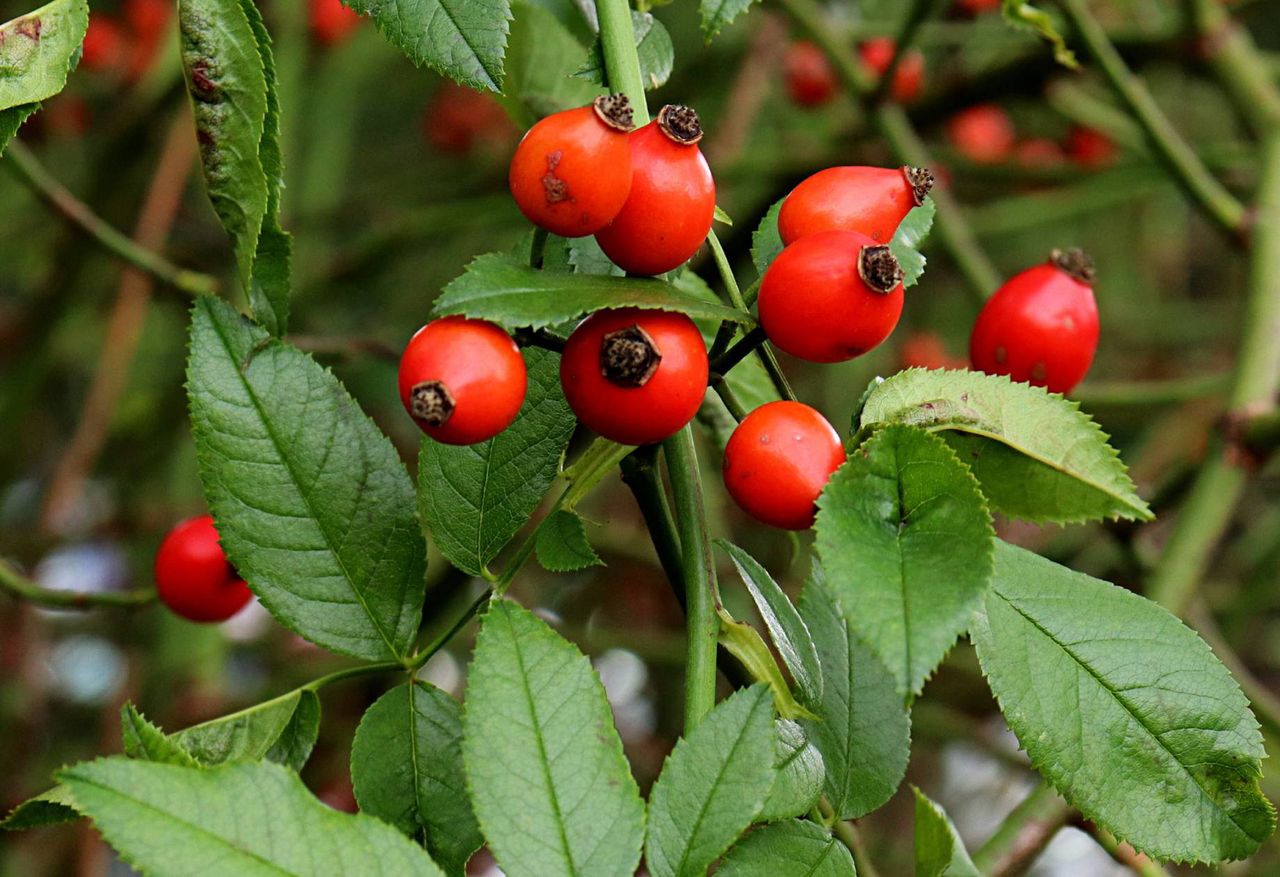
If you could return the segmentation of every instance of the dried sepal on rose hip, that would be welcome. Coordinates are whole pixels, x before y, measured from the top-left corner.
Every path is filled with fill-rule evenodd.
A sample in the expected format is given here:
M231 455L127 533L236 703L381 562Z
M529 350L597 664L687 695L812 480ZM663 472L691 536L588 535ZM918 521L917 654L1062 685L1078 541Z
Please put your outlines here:
M156 554L154 570L157 592L161 602L177 615L192 621L206 623L226 621L251 601L252 593L229 561L221 545L211 516L204 515L177 523L165 537Z
M887 245L880 244L865 234L849 231L827 231L803 237L783 249L765 272L758 299L759 322L772 343L789 354L813 362L836 362L851 359L874 349L890 335L900 319L904 301L902 269Z
M514 421L526 396L527 370L518 346L504 330L490 322L451 315L434 321L421 328L409 341L400 360L398 382L402 404L421 429L431 438L447 444L466 445L484 441L497 435Z
M509 169L509 186L518 207L528 220L549 232L566 237L579 237L594 234L610 223L622 208L632 187L632 157L628 134L634 126L632 108L625 94L599 96L590 105L546 116L530 128L518 144Z
M561 359L561 382L568 403L581 422L605 438L624 444L641 445L660 441L676 433L694 417L704 398L708 377L708 359L704 340L696 325L682 313L628 308L597 312L582 323L568 338Z
M756 408L737 426L726 446L723 461L723 479L730 496L748 514L764 524L790 530L808 529L814 523L816 502L831 475L846 459L838 433L818 411L799 402L777 401Z
M913 208L922 204L934 185L934 176L928 169L908 166L893 168L861 166L841 166L824 169L810 176L797 185L785 199L778 215L778 229L784 244L789 244L807 235L836 230L861 232L881 244L891 241L900 223Z
M710 168L698 145L704 133L697 113L687 106L665 105L654 121L630 134L632 178L631 189L622 208L609 225L595 234L598 244L615 264L633 274L656 275L675 269L692 257L707 237L714 218L716 189Z
M974 368L990 374L1000 374L1059 393L1068 393L1085 377L1092 363L1098 344L1099 322L1093 288L1095 273L1091 259L1080 249L1055 250L1048 261L1013 276L985 303L974 325L970 342L970 359Z

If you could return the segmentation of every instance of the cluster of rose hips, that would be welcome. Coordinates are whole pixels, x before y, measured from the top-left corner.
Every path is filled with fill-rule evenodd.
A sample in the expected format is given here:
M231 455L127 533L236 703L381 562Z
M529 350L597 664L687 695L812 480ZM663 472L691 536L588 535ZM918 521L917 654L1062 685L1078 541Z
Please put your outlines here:
M157 53L166 33L171 12L171 6L163 0L124 0L120 19L100 12L91 15L82 45L81 66L90 71L120 75L134 82L145 73Z
M1055 167L1068 160L1082 168L1100 168L1114 162L1117 151L1115 144L1103 133L1095 129L1079 125L1072 126L1061 143L1046 137L1036 136L1020 139L1012 120L1004 109L994 104L977 104L955 113L946 123L947 137L957 152L975 164L1000 164L1012 160L1023 167L1034 168Z

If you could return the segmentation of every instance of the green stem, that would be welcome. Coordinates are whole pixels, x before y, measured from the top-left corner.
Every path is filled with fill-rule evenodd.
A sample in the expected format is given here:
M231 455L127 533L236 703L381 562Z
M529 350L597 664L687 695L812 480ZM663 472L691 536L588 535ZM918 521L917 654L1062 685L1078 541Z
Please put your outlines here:
M715 610L715 567L707 531L707 523L702 491L702 480L691 428L686 426L663 444L672 489L680 544L682 548L681 570L686 591L687 621L687 647L684 729L686 736L714 706L716 689L716 663L719 620Z
M879 877L879 873L870 858L864 841L853 823L837 817L827 797L823 794L818 801L817 810L823 822L828 825L835 836L850 852L854 860L856 874L860 877Z
M46 589L24 576L7 561L0 559L0 589L17 599L45 607L84 610L100 607L138 607L147 605L156 601L157 595L154 590L140 590L117 592L86 592Z
M717 394L735 420L740 423L746 418L748 412L737 397L723 375L713 374L711 378L711 387Z
M477 596L449 626L449 627L425 645L410 658L406 665L407 669L412 672L420 668L455 636L463 627L485 607L494 595L494 589L487 588Z
M23 143L15 140L10 143L4 155L8 161L2 162L16 178L45 204L87 234L100 245L134 267L154 277L166 285L189 295L209 294L217 291L217 281L210 276L176 266L160 255L141 246L106 222L54 178Z
M643 80L635 42L635 36L629 3L625 0L596 0L596 8L600 31L600 38L609 88L614 93L625 93L632 103L636 127L646 124L650 119L645 96Z
M763 345L767 340L767 336L762 327L756 327L749 332L742 339L718 356L712 359L710 363L710 371L724 376L744 359Z
M398 662L389 661L346 668L320 677L281 696L277 700L282 699L292 694L296 691L316 691L331 684L355 678L382 673L406 670L405 666Z
M1100 24L1089 10L1086 0L1059 0L1061 7L1087 49L1120 99L1128 108L1142 129L1156 157L1202 211L1219 227L1233 237L1241 238L1246 230L1246 212L1244 207L1209 171L1190 146L1178 133L1144 84L1128 67Z
M657 446L648 446L639 449L623 460L621 465L622 479L632 493L648 530L660 563L682 607L686 604L683 580L683 567L681 548L672 514L656 462Z
M1240 114L1255 133L1264 136L1280 125L1280 90L1265 58L1258 50L1247 30L1238 23L1219 0L1187 0L1189 16L1208 64L1233 100Z
M1210 374L1201 376L1142 381L1086 382L1073 392L1072 396L1086 408L1115 407L1157 406L1175 404L1198 399L1209 398L1225 391L1230 383L1226 374Z
M1092 823L1086 823L1085 830L1116 862L1128 868L1140 877L1170 877L1170 873L1160 864L1137 852L1127 845L1123 844L1111 833Z
M1280 132L1275 132L1265 145L1262 176L1254 225L1248 295L1242 324L1243 330L1229 401L1229 411L1240 417L1256 416L1275 409L1275 397L1280 385L1280 307ZM1147 591L1150 597L1180 615L1187 607L1216 547L1228 525L1247 479L1246 461L1220 438L1214 444L1177 519L1165 549L1153 573Z
M1046 784L1040 783L1009 815L991 838L974 853L973 860L979 871L992 877L1022 873L1034 860L1075 813L1074 809L1067 804Z

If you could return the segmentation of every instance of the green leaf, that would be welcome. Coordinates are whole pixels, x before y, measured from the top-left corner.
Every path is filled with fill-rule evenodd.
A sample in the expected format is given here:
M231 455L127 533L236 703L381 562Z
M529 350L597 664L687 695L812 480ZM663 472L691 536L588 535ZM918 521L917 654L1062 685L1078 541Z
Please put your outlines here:
M268 183L260 152L266 129L268 101L263 51L247 12L245 0L179 0L182 62L193 111L208 195L214 209L233 244L240 279L246 290L252 290L254 261L268 206Z
M753 821L764 803L776 777L776 749L771 698L767 686L757 685L736 692L719 704L684 738L680 740L666 760L650 796L646 862L652 877L701 877Z
M412 837L424 830L427 849L449 875L463 875L467 860L484 843L466 792L462 758L462 709L446 692L419 680L390 689L367 710L355 733L351 754L351 776L360 811L384 820Z
M761 828L753 832L731 849L716 872L717 877L787 877L791 875L807 877L855 877L854 861L848 849L819 825L809 821L789 820Z
M465 446L447 445L424 438L421 445L418 475L418 501L420 514L437 547L457 568L478 576L537 508L557 475L559 465L576 423L563 395L559 380L559 356L538 348L527 348L524 353L528 371L528 390L518 417L507 429L485 442Z
M925 795L919 788L912 786L915 802L915 877L982 877L970 858L959 835L950 819L940 806Z
M716 540L716 544L729 556L748 590L769 632L774 644L796 683L797 691L800 701L810 708L822 701L822 674L817 652L808 629L793 604L765 568L741 548L725 540Z
M520 127L527 127L542 116L588 103L604 89L572 74L587 62L588 50L557 17L541 5L531 2L516 2L513 7L516 11L507 52L504 94L500 99Z
M0 823L0 829L16 831L65 823L80 818L80 813L69 788L65 784L60 784L22 803L9 812Z
M735 619L723 608L717 608L720 621L718 641L743 666L750 678L768 685L773 695L777 712L786 719L813 718L814 714L796 700L772 652L756 628L749 624Z
M280 201L283 184L283 161L280 142L280 115L275 66L271 48L271 38L253 0L241 0L241 5L253 32L263 70L266 106L262 137L259 144L259 156L266 185L267 197L262 226L258 239L254 258L251 283L248 288L249 300L256 319L275 336L283 335L288 324L292 244L291 236L280 226Z
M56 95L64 88L72 62L76 59L88 25L89 7L86 0L56 0L48 4L0 25L0 112L18 108L20 113L0 117L0 132L9 136L0 136L1 149L20 124L17 118L34 110L25 106Z
M1152 518L1148 505L1138 496L1121 460L1098 425L1073 402L1039 388L1011 381L1006 377L963 371L909 369L885 380L870 393L860 419L864 431L883 423L905 422L940 434L974 473L993 507L1011 516L1034 521L1079 522L1111 516L1145 521Z
M192 419L204 491L229 558L278 621L325 648L368 660L401 659L410 648L419 624L424 588L425 549L414 510L413 487L392 444L367 417L333 375L299 350L272 338L220 300L207 295L195 303L187 377Z
M1259 789L1263 740L1244 694L1204 642L1167 610L1129 591L1063 567L1016 546L997 543L995 583L972 633L981 665L1011 727L1038 770L1088 818L1154 858L1211 862L1249 857L1274 830L1275 810Z
M501 92L503 77L503 58L506 48L511 12L510 0L349 0L350 8L372 19L386 39L401 50L417 66L426 66L464 85Z
M700 5L702 28L705 40L709 43L722 29L730 24L751 6L754 0L701 0Z
M312 691L293 691L281 697L175 732L171 737L202 764L211 765L236 760L260 760L265 758L298 770L305 764L318 737L320 707L318 698Z
M925 269L926 259L919 250L923 242L931 230L935 213L935 206L932 198L927 198L922 205L912 208L902 221L889 245L892 253L903 269L903 287L909 288L917 284Z
M733 225L733 221L729 214L718 205L716 205L713 215L713 220L731 227Z
M437 316L457 314L494 321L509 328L530 327L539 328L571 321L601 309L636 307L684 312L691 317L705 317L751 324L751 316L732 308L698 299L662 280L545 272L534 269L503 254L492 253L481 256L471 262L464 273L449 283L434 305Z
M650 13L631 11L635 34L636 49L640 64L641 76L645 90L653 90L665 84L670 76L674 63L674 50L671 38L663 24ZM605 63L601 40L597 38L590 51L587 61L573 74L597 85L605 86Z
M331 809L312 796L295 773L272 763L238 763L209 768L193 768L114 757L76 765L58 772L85 813L128 864L145 873L188 874L195 870L209 877L324 873L343 874L368 873L372 862L381 876L443 877L443 873L417 845L377 819L361 814L351 815Z
M777 749L776 778L763 806L755 818L761 822L772 822L803 815L809 812L822 794L825 774L823 758L817 748L808 738L803 728L794 721L779 719L775 723Z
M624 755L601 683L587 658L530 612L508 601L495 600L483 619L466 692L463 756L476 815L501 869L512 877L550 877L554 875L632 875L638 865L643 834L644 806Z
M978 609L991 578L994 528L976 481L948 446L934 435L912 427L895 425L882 428L834 474L818 502L817 549L831 589L839 596L854 631L883 659L905 694L916 695Z
M751 255L758 274L762 277L772 260L784 249L778 227L778 217L785 198L774 203L766 213L752 235Z
M802 723L809 739L822 755L825 768L825 794L840 819L858 818L882 806L894 793L904 777L910 753L910 718L893 676L873 651L855 633L840 602L828 587L816 566L799 602L799 610L812 635L821 659L824 680L822 703L815 709L820 720Z
M548 516L538 528L535 547L538 561L546 570L554 572L572 572L604 564L589 542L583 521L576 513L561 509Z
M30 103L21 105L0 111L0 156L2 156L9 143L28 118L40 109L40 103Z
M613 263L603 251L593 236L566 240L568 261L574 273L583 274L624 276L625 272Z
M175 741L164 734L160 729L145 718L132 703L126 703L121 710L121 726L123 747L125 754L132 758L190 767L197 767L197 761Z
M1080 66L1073 53L1068 47L1053 17L1048 13L1025 0L1003 0L1002 15L1005 22L1015 29L1031 32L1050 44L1053 48L1055 60L1068 69L1077 70Z

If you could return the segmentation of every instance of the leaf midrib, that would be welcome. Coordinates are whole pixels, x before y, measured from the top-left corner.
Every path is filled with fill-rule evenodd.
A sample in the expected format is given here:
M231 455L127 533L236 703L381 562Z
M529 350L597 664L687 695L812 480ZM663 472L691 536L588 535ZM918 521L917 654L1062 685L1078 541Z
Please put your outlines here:
M1266 840L1256 838L1238 821L1233 813L1223 808L1208 792L1197 778L1188 768L1171 750L1160 735L1153 730L1141 716L1137 714L1126 699L1114 689L1086 662L1082 659L1068 646L1057 638L1036 619L1030 616L1001 592L997 586L992 588L992 593L996 595L1044 636L1056 645L1079 666L1083 668L1094 681L1116 701L1124 710L1160 747L1179 767L1200 793L1203 799L1209 802L1213 809L1226 815L1233 825L1249 840ZM1214 763L1221 767L1226 767L1218 763Z
M309 493L304 489L298 476L282 448L280 440L265 413L257 394L249 383L246 375L247 369L236 366L234 370L241 384L251 401L259 419L271 439L271 443L316 526L323 537L330 554L337 564L357 601L388 650L388 655L397 659L401 657L380 621L370 608L360 588L356 586L343 558L335 546L332 538L315 508ZM218 319L211 315L209 321L222 344L229 360L234 365L237 359ZM272 338L268 347L280 348L284 345ZM266 351L258 351L259 356Z

